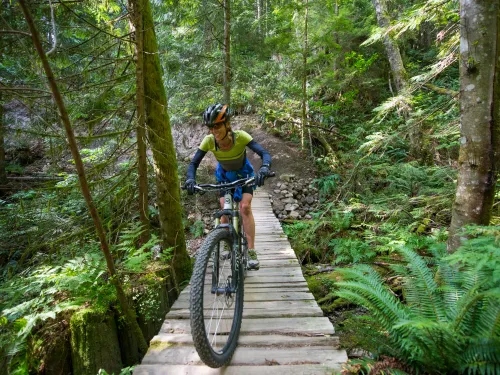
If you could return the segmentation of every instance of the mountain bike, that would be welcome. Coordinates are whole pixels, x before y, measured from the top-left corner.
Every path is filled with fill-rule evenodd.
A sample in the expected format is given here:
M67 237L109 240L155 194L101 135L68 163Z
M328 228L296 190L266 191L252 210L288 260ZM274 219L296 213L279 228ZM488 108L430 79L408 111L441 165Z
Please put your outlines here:
M200 357L205 364L213 368L222 367L230 361L236 348L242 321L244 290L244 278L247 272L248 256L247 242L240 217L239 202L234 201L234 190L238 187L253 186L255 178L251 177L224 184L202 184L194 186L197 193L212 192L224 192L224 207L215 213L215 227L208 235L197 254L191 281L190 292L190 310L191 328L194 345ZM221 218L224 214L229 220L228 224L221 223Z

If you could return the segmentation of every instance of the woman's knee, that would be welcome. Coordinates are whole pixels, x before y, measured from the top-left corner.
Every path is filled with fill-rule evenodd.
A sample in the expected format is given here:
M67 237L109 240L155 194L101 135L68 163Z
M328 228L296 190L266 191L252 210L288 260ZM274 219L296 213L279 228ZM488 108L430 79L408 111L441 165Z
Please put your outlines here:
M248 216L252 214L251 203L252 202L248 202L242 201L240 205L240 211L244 216Z

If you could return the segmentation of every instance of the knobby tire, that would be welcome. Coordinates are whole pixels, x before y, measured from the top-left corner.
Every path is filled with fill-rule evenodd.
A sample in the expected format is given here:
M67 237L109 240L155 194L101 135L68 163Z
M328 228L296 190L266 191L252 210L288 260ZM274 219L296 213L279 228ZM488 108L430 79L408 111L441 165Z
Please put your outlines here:
M194 345L200 357L205 364L213 368L218 368L227 364L231 359L235 351L241 326L243 306L243 267L240 263L238 270L238 278L237 291L229 297L222 295L218 296L210 292L212 284L212 274L217 275L216 269L226 265L227 259L222 259L222 243L227 243L231 255L229 265L230 272L226 273L219 271L219 286L227 282L229 273L234 277L235 271L231 268L233 254L233 241L231 235L226 229L216 229L209 234L200 249L196 260L191 281L190 306L191 318L191 328ZM228 319L219 319L218 316L223 316ZM222 335L217 336L219 328ZM220 259L218 268L216 259ZM214 315L219 321L214 321ZM228 324L229 318L233 321Z

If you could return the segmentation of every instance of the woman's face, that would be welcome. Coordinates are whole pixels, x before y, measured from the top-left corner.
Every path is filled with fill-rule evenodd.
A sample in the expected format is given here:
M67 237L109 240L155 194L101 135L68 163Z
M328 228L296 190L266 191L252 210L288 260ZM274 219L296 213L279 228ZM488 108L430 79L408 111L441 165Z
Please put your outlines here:
M210 129L211 134L213 134L216 140L219 141L223 139L226 135L227 132L226 125L225 123L220 123Z

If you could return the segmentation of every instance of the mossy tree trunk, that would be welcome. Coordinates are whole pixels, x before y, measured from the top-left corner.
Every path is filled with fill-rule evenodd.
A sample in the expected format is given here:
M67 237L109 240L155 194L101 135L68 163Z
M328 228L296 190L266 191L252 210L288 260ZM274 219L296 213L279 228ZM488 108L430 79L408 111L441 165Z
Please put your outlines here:
M306 126L307 122L307 74L308 70L307 68L308 46L308 21L309 1L307 0L305 2L305 9L304 32L303 60L302 85L302 112L301 121L302 119L301 128L301 146L304 151L305 145L304 134L304 130Z
M453 252L460 244L460 229L469 224L488 225L491 218L491 212L495 194L495 186L499 176L500 160L500 6L497 0L487 0L480 2L460 1L461 12L460 67L461 95L461 142L458 164L459 168L456 194L449 231L448 251Z
M4 136L5 133L4 128L4 124L3 105L1 101L1 95L0 98L0 185L4 185L7 184L6 166L5 159Z
M398 44L390 35L384 35L383 40L393 79L397 93L400 94L404 92L408 87L408 78ZM426 143L423 138L423 133L424 129L420 126L413 125L409 129L408 133L410 141L410 154L413 158L421 160L423 155L428 155L429 152L422 150ZM387 30L390 26L390 18L386 2L386 0L372 0L375 9L379 27ZM408 117L408 110L403 109L402 114L406 121Z
M404 66L399 47L396 41L388 35L385 35L383 40L390 66L397 92L400 92L406 88L408 83L407 77L407 73ZM376 12L378 24L380 28L387 29L390 25L390 19L386 3L386 0L372 0Z
M230 44L231 40L230 36L231 22L231 0L224 0L224 54L225 58L224 63L224 73L223 77L224 83L224 103L230 106L231 96L231 63L230 52L231 48Z
M141 236L141 243L145 243L149 240L150 234L148 208L148 193L146 139L146 119L145 106L144 83L144 66L143 25L142 15L143 7L143 0L136 0L134 1L129 1L129 6L132 22L132 27L135 31L136 53L136 101L137 123L136 131L137 143L138 167L138 203L140 220L144 230Z
M167 99L163 82L162 71L158 54L158 48L151 8L149 0L143 0L144 55L145 99L148 137L153 154L154 169L156 174L157 198L162 237L164 248L173 248L173 255L172 264L177 284L189 279L191 272L191 262L187 252L181 214L180 195L180 187L178 178L176 157L167 109Z
M78 176L80 187L96 229L97 235L99 239L102 251L104 255L111 280L115 288L121 309L126 323L131 331L136 335L139 345L140 354L144 355L147 350L147 345L136 319L134 310L130 308L122 286L122 283L116 271L114 260L110 251L105 232L99 215L92 198L87 180L85 171L74 133L64 101L60 92L54 75L42 45L39 35L28 7L25 0L19 0L26 21L30 30L33 43L42 63L51 91L53 99L58 108L60 117L65 129L68 143L74 160Z

